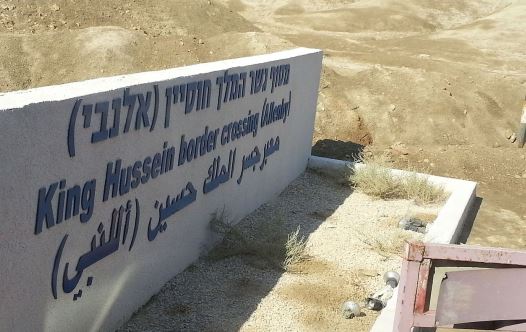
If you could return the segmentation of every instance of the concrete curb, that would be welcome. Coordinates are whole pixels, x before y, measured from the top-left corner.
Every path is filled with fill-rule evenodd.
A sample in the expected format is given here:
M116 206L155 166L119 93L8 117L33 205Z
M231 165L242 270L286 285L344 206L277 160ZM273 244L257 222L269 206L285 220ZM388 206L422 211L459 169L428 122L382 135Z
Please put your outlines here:
M457 243L465 222L472 206L476 198L476 191L477 183L475 182L451 178L429 175L418 173L419 176L427 177L431 183L442 186L446 192L450 193L450 196L439 212L437 218L428 232L425 236L424 242L450 244ZM312 169L331 176L336 177L345 176L346 173L356 168L366 167L366 165L359 163L355 163L314 156L310 156L308 164L308 168ZM395 291L394 295L383 310L370 331L374 332L382 332L391 331L393 327L397 295L398 291ZM393 169L391 170L394 175L404 176L411 173L407 171Z

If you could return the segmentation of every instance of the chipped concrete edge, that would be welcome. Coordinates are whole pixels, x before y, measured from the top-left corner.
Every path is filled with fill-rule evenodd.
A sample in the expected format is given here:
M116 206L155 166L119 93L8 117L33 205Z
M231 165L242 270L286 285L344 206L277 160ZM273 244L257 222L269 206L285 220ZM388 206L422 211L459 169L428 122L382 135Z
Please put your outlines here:
M468 217L471 208L476 198L476 193L477 183L475 182L458 179L430 175L418 173L419 176L426 177L431 183L443 187L450 195L446 202L440 210L437 218L424 238L424 242L448 244L458 243L459 238L465 222ZM344 176L353 169L367 166L363 164L344 161L314 156L310 156L307 168L323 173L332 177L336 177L340 178ZM397 291L395 291L393 296L374 323L371 332L384 332L393 330ZM411 172L393 169L391 171L394 175L403 176L410 174Z

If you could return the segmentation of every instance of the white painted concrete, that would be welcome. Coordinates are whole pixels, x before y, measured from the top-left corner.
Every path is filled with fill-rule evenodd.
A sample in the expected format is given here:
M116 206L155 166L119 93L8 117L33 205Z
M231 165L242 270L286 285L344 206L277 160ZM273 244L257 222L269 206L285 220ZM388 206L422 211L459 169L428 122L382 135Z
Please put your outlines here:
M0 182L0 331L53 331L76 330L86 331L113 330L160 289L162 285L196 259L210 243L209 221L213 212L224 209L237 221L280 192L305 169L310 152L322 58L321 50L296 49L290 51L161 71L106 78L10 93L0 94L0 155L2 159ZM200 135L207 140L196 155L182 163L181 146ZM131 182L128 189L125 175L122 187L108 185L119 161L123 170L129 170ZM272 123L262 126L264 104L284 104ZM266 84L266 90L251 94L252 82L257 70L261 70L261 84ZM223 131L230 124L236 140L222 143ZM281 84L272 89L272 69L277 67ZM224 82L238 82L236 94ZM250 121L259 113L256 125L250 128ZM204 87L210 84L210 99ZM195 91L193 102L188 90Z
M443 187L446 192L451 194L441 209L435 221L432 226L425 235L424 242L435 243L457 243L467 217L476 197L476 191L477 183L470 181L422 174L418 175L425 176L432 183ZM329 174L336 174L336 176L341 176L346 172L353 168L367 167L366 165L319 157L310 156L308 167ZM373 326L370 332L383 332L392 331L394 322L395 309L397 300L398 290L395 290L394 295L383 310ZM410 173L406 171L394 169L390 171L395 175L404 176Z

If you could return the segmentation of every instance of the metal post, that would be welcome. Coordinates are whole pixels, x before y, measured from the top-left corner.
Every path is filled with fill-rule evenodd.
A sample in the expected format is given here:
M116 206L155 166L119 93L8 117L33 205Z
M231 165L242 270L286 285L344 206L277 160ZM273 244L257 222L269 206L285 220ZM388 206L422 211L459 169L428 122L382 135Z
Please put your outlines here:
M523 106L521 120L520 127L517 135L518 139L518 147L522 149L524 145L526 140L526 97L525 95L525 100Z

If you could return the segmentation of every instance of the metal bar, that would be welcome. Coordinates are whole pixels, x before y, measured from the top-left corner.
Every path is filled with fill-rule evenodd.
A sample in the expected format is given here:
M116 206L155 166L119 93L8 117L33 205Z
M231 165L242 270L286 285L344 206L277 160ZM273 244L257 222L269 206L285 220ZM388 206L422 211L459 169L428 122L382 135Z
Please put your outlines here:
M420 262L422 261L425 250L425 244L421 242L406 242L405 247L404 255L404 259L408 260L409 261L416 261Z
M413 318L414 320L413 310L415 302L416 291L418 279L419 262L404 260L402 266L400 282L398 288L398 297L393 328L393 332L409 332L413 326Z
M393 332L410 332L415 327L422 327L453 326L459 327L477 322L489 324L511 331L518 331L524 327L522 319L526 320L526 312L521 304L526 295L526 291L519 282L526 279L526 251L460 245L428 244L417 242L408 242L405 248L393 328ZM436 311L428 310L431 276L435 262L445 266L477 266L487 268L475 270L448 272L451 277L443 282L444 287L439 290L439 304ZM499 305L487 305L494 302ZM510 323L500 325L506 321ZM506 300L506 305L501 305Z
M518 147L522 149L524 145L526 140L526 96L525 99L523 106L519 130L517 134L518 140Z
M431 260L425 259L420 265L418 276L418 280L416 294L414 311L417 313L424 313L426 307L427 295L427 291L429 280L428 280L431 264Z
M513 265L519 265L526 266L526 252L522 251L499 248L490 248L474 246L460 245L426 244L423 258L469 262L476 262L492 264Z

